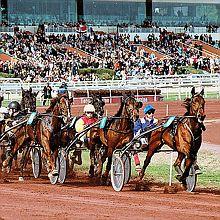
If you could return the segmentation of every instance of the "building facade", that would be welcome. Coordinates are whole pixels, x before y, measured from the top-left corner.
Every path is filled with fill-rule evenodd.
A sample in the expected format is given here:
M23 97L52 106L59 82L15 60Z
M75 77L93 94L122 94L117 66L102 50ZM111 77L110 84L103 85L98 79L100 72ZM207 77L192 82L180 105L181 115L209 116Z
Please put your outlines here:
M199 26L203 25L212 24L220 25L220 0L139 0L61 0L1 0L1 11L0 16L1 22L7 22L10 24L26 24L24 25L36 24L44 22L54 22L58 23L69 22L73 22L83 18L88 23L94 25L113 25L125 23L141 24L146 19L156 23L161 26L179 26L188 23Z

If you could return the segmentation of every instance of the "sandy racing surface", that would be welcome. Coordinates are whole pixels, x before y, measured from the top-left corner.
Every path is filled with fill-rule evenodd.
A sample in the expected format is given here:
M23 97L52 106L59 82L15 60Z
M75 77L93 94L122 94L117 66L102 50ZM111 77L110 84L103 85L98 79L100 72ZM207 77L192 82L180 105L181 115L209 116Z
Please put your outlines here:
M124 187L123 191L118 193L113 190L111 186L100 186L94 183L88 178L86 173L80 173L74 178L68 178L67 183L63 185L51 185L45 175L37 180L27 176L25 182L18 182L18 175L11 175L8 183L0 183L0 219L96 219L220 219L220 190L212 189L203 189L197 188L195 193L186 193L179 185L177 186L178 192L174 194L164 194L164 186L153 184L149 185L151 191L134 191L134 183ZM205 123L208 130L204 132L202 149L207 149L220 155L220 101L207 101L206 108L207 117ZM181 115L185 112L178 101L174 103L169 103L169 115ZM162 102L154 104L157 110L157 116L162 117L166 115L167 107L167 103ZM113 114L119 109L117 105L107 106L109 114ZM81 113L82 107L79 108L73 107L73 113Z

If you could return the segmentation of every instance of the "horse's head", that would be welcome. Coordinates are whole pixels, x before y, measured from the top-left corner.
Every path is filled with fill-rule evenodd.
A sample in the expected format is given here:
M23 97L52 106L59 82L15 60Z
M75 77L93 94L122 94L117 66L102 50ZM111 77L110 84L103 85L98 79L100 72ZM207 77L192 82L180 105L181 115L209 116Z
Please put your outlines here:
M24 110L28 110L26 111L31 112L36 111L36 98L38 94L38 92L33 92L31 87L29 90L24 90L22 87L22 92L21 109Z
M71 100L73 99L68 99L70 98L66 95L64 94L62 95L58 95L55 99L56 102L52 111L54 115L58 115L63 117L63 118L64 123L66 123L68 119L69 118L71 117L70 106L71 104Z
M98 116L99 117L103 116L104 112L104 109L105 103L102 99L101 95L92 95L92 98L90 104L91 104L95 107L95 111Z
M206 117L205 112L205 101L203 96L204 94L204 89L202 89L200 93L196 93L195 91L195 87L193 87L191 93L192 97L191 98L187 98L184 102L184 104L186 108L189 115L195 116L198 120L200 122L204 121L205 117Z
M129 118L134 122L139 118L139 110L142 106L143 105L142 102L138 101L132 96L127 96L129 97L124 98L124 100L123 100L126 112Z

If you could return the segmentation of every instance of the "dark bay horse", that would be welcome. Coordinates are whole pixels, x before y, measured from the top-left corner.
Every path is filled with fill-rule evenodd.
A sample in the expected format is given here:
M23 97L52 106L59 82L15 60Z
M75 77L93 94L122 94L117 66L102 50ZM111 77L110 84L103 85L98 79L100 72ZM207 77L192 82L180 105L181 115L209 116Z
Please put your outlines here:
M101 95L99 94L92 94L91 99L89 103L93 105L94 106L96 111L95 112L98 118L102 117L104 113L104 109L105 103L103 100Z
M0 95L0 107L2 107L2 103L4 99L4 97Z
M75 128L75 123L78 119L79 118L78 116L73 118L62 128L61 142L62 146L63 147L67 146L68 143L75 138L76 133ZM92 95L90 100L89 101L90 104L94 105L95 109L95 114L97 118L97 119L103 116L104 112L104 107L105 103L102 98L101 95ZM96 145L90 146L91 145L86 145L90 151L90 162L91 160L90 168L90 172L89 170L90 176L93 176L95 164L96 162ZM76 149L73 154L74 158L74 161L73 158L69 157L69 165L71 169L73 171L74 163L81 164L80 160L78 160L79 156L80 156L81 152Z
M21 109L22 111L26 111L28 113L36 111L36 98L38 94L38 92L33 92L31 87L29 90L25 90L22 88L21 87L22 91L22 97L20 105L21 103Z
M98 178L101 178L103 165L107 157L108 158L106 170L102 177L102 182L105 183L108 177L111 167L112 157L113 151L117 148L122 148L126 144L132 140L133 136L133 129L134 121L136 121L139 116L139 110L142 106L142 103L137 101L133 96L128 96L123 98L119 109L117 113L107 122L107 127L98 129L91 130L90 134L90 138L89 145L93 146L98 143L104 146L105 150L99 161L98 171L97 172Z
M13 136L13 145L12 150L10 154L3 163L3 169L11 165L11 161L18 150L27 145L40 145L43 149L44 154L47 159L48 171L49 172L48 176L53 175L58 175L58 172L55 167L55 163L58 151L58 148L60 145L61 128L64 123L70 115L70 110L68 98L66 95L61 95L51 100L51 106L47 110L47 114L37 115L32 124L28 124L26 123L18 127L13 130L14 135ZM21 173L23 177L23 169L21 169Z
M175 169L179 175L179 181L184 185L186 185L186 178L189 174L190 168L195 161L199 149L201 145L202 137L202 132L205 128L203 124L205 117L205 101L203 97L204 93L204 89L199 93L195 93L195 89L193 86L191 93L191 98L185 99L184 104L187 111L183 117L177 117L176 121L173 122L172 125L167 128L161 128L152 132L149 142L149 147L140 176L141 180L144 176L145 170L149 164L152 157L164 144L168 145L171 148L178 152L178 157L174 164ZM186 156L185 168L184 173L181 169L181 162Z

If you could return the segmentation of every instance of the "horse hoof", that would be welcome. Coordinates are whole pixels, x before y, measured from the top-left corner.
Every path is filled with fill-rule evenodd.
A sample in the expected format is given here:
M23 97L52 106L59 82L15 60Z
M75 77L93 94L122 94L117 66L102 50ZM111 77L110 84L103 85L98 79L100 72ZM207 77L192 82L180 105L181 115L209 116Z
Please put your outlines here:
M50 172L49 174L48 172L48 178L54 177L52 176L54 175Z
M18 180L22 182L24 181L24 178L23 177L19 177Z
M53 176L58 176L59 175L58 170L53 170L52 173Z
M107 177L103 176L101 179L101 181L100 185L105 186L107 185Z
M181 182L181 176L182 175L178 174L174 177L180 182Z
M10 181L5 178L3 178L3 183L9 183Z
M88 174L89 178L93 178L94 176L94 174L90 174L89 172L89 176Z

